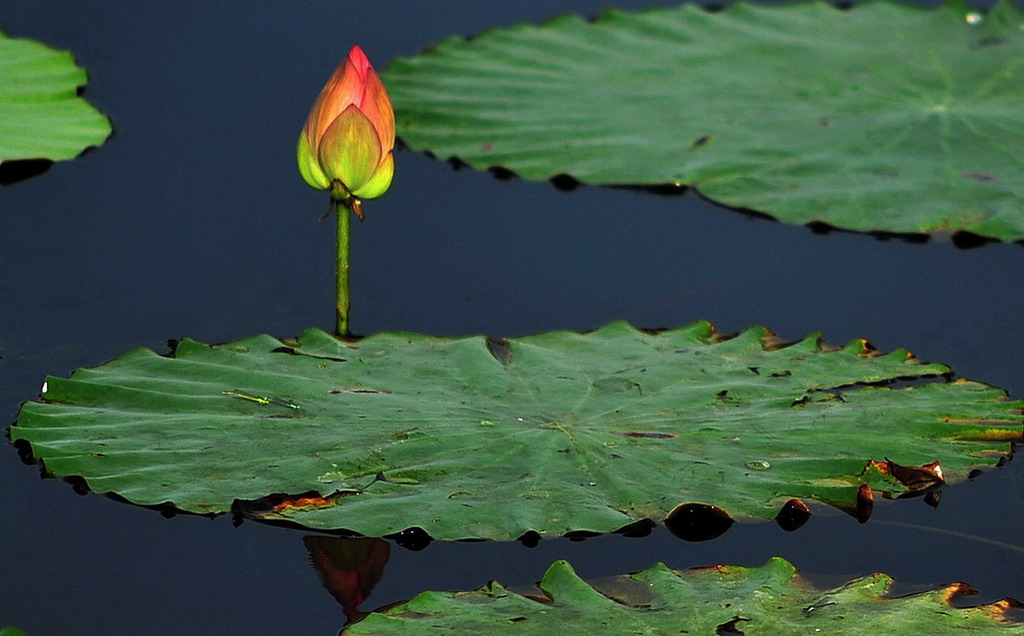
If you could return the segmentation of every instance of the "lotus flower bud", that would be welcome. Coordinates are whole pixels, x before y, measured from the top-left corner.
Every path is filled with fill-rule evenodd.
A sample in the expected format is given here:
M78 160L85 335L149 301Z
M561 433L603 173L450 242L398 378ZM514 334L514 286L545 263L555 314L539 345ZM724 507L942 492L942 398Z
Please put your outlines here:
M334 72L314 103L298 142L297 155L299 170L306 182L313 188L331 191L332 199L350 205L362 219L357 200L375 198L384 194L390 185L394 173L393 152L395 136L395 122L391 103L384 87L360 47L356 44Z

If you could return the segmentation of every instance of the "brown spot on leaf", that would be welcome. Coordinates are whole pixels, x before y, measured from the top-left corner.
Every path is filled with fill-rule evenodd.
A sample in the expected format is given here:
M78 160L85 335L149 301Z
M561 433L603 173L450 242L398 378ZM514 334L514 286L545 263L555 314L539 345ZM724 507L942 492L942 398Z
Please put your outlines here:
M1006 598L987 605L978 608L989 613L996 619L1008 622L1021 622L1024 617L1021 612L1024 612L1024 604L1012 598Z
M613 435L631 438L662 439L673 439L678 437L678 434L666 433L622 431L610 431Z
M963 175L966 178L979 182L985 183L989 183L997 181L997 178L993 175L985 173L977 172L964 172Z
M300 497L293 499L286 499L271 508L266 514L279 515L298 510L306 510L333 507L339 495L335 494L327 497L316 496L308 497Z
M978 431L970 435L957 435L957 439L968 441L1006 441L1011 442L1024 440L1024 435L1020 429L988 429L990 430Z
M766 335L762 342L762 347L767 351L775 351L792 345L794 341L781 338L777 336L772 332L765 329Z
M693 150L697 149L707 144L711 140L712 136L711 134L705 134L695 139L691 144L690 149Z
M857 339L856 341L860 346L859 355L868 356L873 356L877 355L877 348L868 341L864 339Z
M883 462L871 461L870 465L879 470L882 474L889 475L893 477L912 492L916 492L943 485L945 482L941 466L937 461L917 467L911 466L904 466L897 464L886 457Z
M263 520L274 520L278 517L284 516L293 511L304 510L310 510L329 507L336 505L338 499L343 496L359 494L363 491L351 490L342 490L324 497L314 490L299 494L290 494L276 493L253 500L237 500L231 505L237 523L243 518L253 518Z
M968 584L960 582L954 582L941 589L942 599L946 604L951 604L959 597L963 596L976 595L977 591Z
M942 422L953 423L976 424L981 424L1004 425L1008 423L1004 420L969 418L948 418L942 418Z

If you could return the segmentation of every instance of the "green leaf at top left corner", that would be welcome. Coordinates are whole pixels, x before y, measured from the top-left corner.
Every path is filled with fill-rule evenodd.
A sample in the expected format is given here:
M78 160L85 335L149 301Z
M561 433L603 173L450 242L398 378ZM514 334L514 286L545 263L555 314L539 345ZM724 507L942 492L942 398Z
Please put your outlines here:
M106 117L78 95L78 88L86 83L87 77L85 70L77 66L70 52L52 49L34 40L11 38L0 31L0 161L34 159L66 160L74 158L88 147L102 144L111 132L111 125Z

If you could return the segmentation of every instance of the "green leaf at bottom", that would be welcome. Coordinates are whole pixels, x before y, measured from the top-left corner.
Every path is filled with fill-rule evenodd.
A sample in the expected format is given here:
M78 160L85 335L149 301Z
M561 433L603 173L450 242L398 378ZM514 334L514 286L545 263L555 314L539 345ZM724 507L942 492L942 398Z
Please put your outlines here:
M953 608L950 599L974 592L965 584L953 584L937 590L899 598L885 598L893 579L884 574L872 574L830 591L818 591L799 579L793 566L782 558L773 558L760 567L721 566L676 572L661 564L618 580L603 594L579 578L566 561L556 561L538 584L545 600L516 595L495 581L473 592L423 592L410 601L371 615L344 631L344 635L438 633L455 634L559 633L568 634L713 634L720 633L771 634L856 634L1024 633L1024 626L1005 620L1005 611L1020 604L1010 599L975 608Z

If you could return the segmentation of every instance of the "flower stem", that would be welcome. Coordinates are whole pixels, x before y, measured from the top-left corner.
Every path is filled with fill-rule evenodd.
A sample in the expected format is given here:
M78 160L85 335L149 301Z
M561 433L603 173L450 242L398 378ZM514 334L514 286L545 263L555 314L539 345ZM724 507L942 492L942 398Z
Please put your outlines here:
M337 288L336 321L335 331L337 336L342 337L350 336L349 325L349 317L350 303L349 299L350 221L350 211L345 202L337 202L337 261L336 266Z

